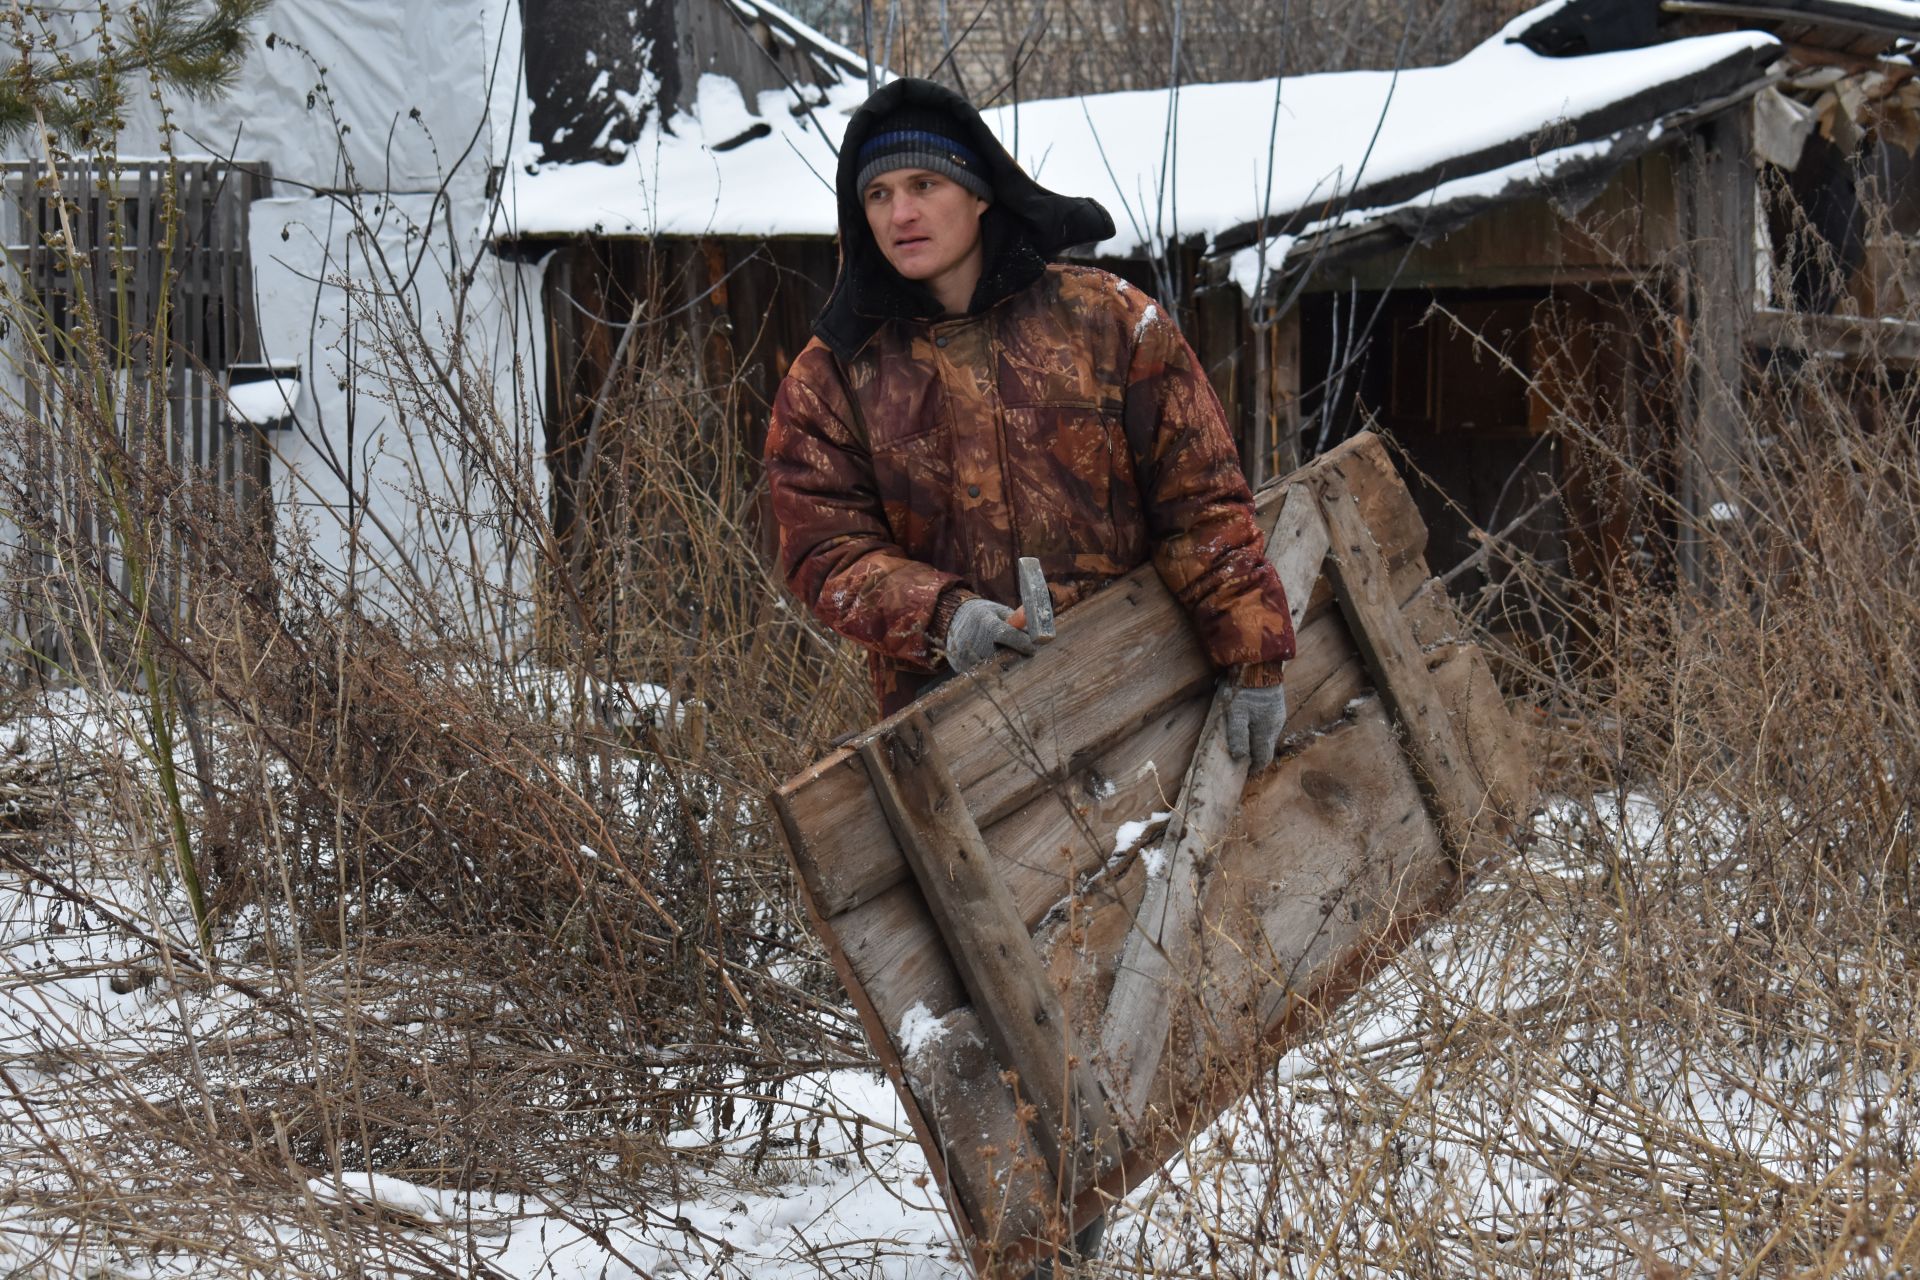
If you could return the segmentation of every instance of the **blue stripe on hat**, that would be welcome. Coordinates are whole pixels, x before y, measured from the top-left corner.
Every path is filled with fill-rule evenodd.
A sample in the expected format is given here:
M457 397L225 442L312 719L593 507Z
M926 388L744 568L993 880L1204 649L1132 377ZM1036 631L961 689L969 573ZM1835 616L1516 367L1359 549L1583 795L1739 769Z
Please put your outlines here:
M900 130L877 135L862 146L858 158L863 163L879 149L905 143L916 143L929 144L955 154L966 164L978 167L982 165L979 157L958 141L940 134L917 130Z

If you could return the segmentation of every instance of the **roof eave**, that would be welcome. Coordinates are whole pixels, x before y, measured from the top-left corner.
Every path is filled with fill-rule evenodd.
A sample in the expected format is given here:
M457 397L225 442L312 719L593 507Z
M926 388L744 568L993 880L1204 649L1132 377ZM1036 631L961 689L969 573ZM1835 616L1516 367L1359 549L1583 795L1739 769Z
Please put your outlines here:
M1479 193L1422 204L1401 202L1324 229L1309 229L1287 248L1284 274L1294 277L1300 269L1315 270L1379 252L1437 240L1496 208L1555 193L1594 188L1628 163L1667 144L1688 129L1743 104L1783 77L1772 71L1713 99L1621 130L1608 137L1569 144L1574 147L1603 143L1592 156L1575 158L1558 165L1536 182L1514 182L1496 193ZM1256 237L1248 236L1230 244L1224 236L1216 240L1212 253L1221 256L1254 245ZM1281 271L1273 272L1269 289L1279 289ZM1456 179L1472 178L1473 173L1460 173Z
M1742 50L1694 73L1613 102L1569 123L1572 134L1555 139L1555 149L1596 143L1623 136L1636 129L1700 118L1701 111L1711 114L1749 98L1779 78L1772 71L1756 75L1754 50ZM1373 186L1364 185L1344 194L1338 203L1348 209L1399 206L1448 182L1498 170L1541 153L1538 135L1529 135L1456 157ZM1333 202L1319 207L1279 211L1269 217L1231 227L1214 238L1215 251L1233 251L1337 215Z

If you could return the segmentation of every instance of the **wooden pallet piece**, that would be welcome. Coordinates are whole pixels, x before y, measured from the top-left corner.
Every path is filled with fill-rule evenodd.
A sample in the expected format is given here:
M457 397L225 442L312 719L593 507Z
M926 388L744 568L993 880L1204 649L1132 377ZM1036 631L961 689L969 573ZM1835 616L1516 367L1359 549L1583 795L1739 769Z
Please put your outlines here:
M1128 1128L1119 1164L1084 1186L1085 1159L1065 1183L1045 1158L1000 1074L1012 1055L994 1046L1010 1032L988 1029L991 984L961 975L965 950L933 916L932 900L949 892L908 866L904 839L887 809L870 743L899 729L897 717L796 777L774 797L810 913L908 1113L978 1267L1025 1277L1023 1262L1151 1174L1201 1125L1240 1095L1281 1049L1376 971L1458 895L1464 879L1442 831L1431 785L1357 635L1355 592L1339 588L1333 564L1292 602L1302 651L1287 668L1289 756L1245 785L1238 825L1207 854L1193 912L1191 965L1181 982L1160 988L1177 999L1144 1122ZM1114 834L1121 823L1172 807L1201 741L1216 682L1177 606L1147 566L1064 615L1059 642L1032 658L1013 658L931 693L903 715L920 717L1005 899L993 909L1009 942L1017 927L1065 1014L1056 1063L1074 1046L1099 1047L1123 951L1141 913L1147 875L1141 854L1115 859ZM1363 435L1256 497L1262 516L1285 511L1273 552L1319 559L1297 518L1322 522L1319 478L1337 467L1376 555L1371 588L1399 620L1403 659L1425 670L1440 705L1460 720L1461 743L1505 813L1525 812L1526 760L1484 660L1424 567L1425 530L1381 443ZM1125 1080L1103 1047L1089 1065L1116 1116ZM931 1017L944 1035L937 1044L904 1033L909 1021ZM1483 804L1476 821L1493 830L1493 811Z
M1476 828L1488 805L1488 787L1477 773L1411 631L1387 588L1389 575L1371 530L1361 521L1353 492L1337 463L1317 474L1321 508L1332 541L1327 566L1349 628L1376 683L1402 730L1408 750L1417 763L1440 826L1450 847L1466 866L1478 865Z
M1144 566L1073 610L1075 641L1071 647L1057 642L1033 658L1013 660L921 699L948 763L983 831L1069 781L1110 742L1123 739L1213 687L1216 676L1192 640L1190 627L1151 566ZM905 874L862 769L847 766L858 751L857 742L825 757L779 790L801 831L834 829L840 854L831 863L803 862L825 917L830 919L883 892ZM1427 535L1410 500L1398 482L1361 485L1363 520L1382 535L1382 547L1402 595L1410 595L1428 576L1421 561ZM1306 625L1299 631L1300 655L1288 668L1289 691L1310 672L1316 684L1329 668L1329 653L1351 649L1325 580L1306 599ZM1020 708L1045 708L1059 700L1048 692L1072 682L1077 700L1034 741L1020 741ZM1351 459L1358 476L1381 475L1392 470L1379 445L1361 441L1343 445L1328 457ZM1277 508L1291 487L1274 486L1259 497ZM1328 631L1342 633L1329 649Z
M1120 1146L1099 1086L1075 1046L1057 991L1049 981L960 791L935 744L931 725L923 714L912 713L861 745L861 755L895 836L999 1060L1016 1074L1020 1093L1038 1112L1034 1133L1059 1184L1070 1194L1117 1162ZM1082 1150L1092 1156L1091 1168L1076 1167Z

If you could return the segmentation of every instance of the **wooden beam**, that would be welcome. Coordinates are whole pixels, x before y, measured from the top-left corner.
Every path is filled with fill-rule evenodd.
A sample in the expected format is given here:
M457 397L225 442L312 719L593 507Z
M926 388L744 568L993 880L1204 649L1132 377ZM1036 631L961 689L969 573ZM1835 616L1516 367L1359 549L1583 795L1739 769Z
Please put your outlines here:
M932 726L923 713L912 713L861 746L860 753L897 840L998 1059L1017 1076L1020 1095L1036 1109L1035 1137L1056 1176L1063 1204L1117 1163L1122 1150L1098 1083L1077 1050L1063 1007L950 771L935 744Z
M1320 477L1321 508L1331 540L1327 567L1352 634L1382 696L1400 726L1446 843L1464 870L1478 869L1490 807L1489 790L1478 774L1415 639L1389 588L1389 572L1371 533L1360 516L1352 490L1338 468L1328 468Z
M1797 352L1811 357L1850 360L1875 360L1904 365L1920 363L1920 324L1905 319L1795 313L1766 307L1755 312L1749 335L1750 346L1760 350Z
M1878 47L1887 47L1911 32L1911 19L1888 17L1885 21L1877 20L1869 7L1858 5L1826 5L1816 0L1789 8L1776 3L1741 3L1736 0L1662 0L1661 8L1668 13L1721 17L1763 23L1788 23L1796 20L1807 33L1820 30L1870 37Z
M1161 847L1167 851L1156 870L1149 873L1142 902L1118 965L1100 1036L1108 1078L1116 1086L1115 1106L1124 1125L1135 1130L1146 1120L1167 1045L1178 976L1186 973L1198 930L1197 907L1202 898L1200 882L1208 855L1226 836L1239 809L1249 770L1248 761L1230 756L1224 725L1231 692L1223 682L1215 694ZM1287 494L1268 540L1268 554L1281 576L1297 631L1328 549L1328 533L1309 487L1297 483Z
M1289 474L1302 464L1300 453L1302 366L1301 346L1302 326L1301 306L1297 303L1274 322L1270 336L1274 349L1271 376L1273 451L1274 473L1281 475Z
M1681 169L1680 207L1685 265L1686 355L1682 433L1679 443L1680 497L1693 529L1682 529L1679 547L1682 573L1698 584L1708 576L1707 542L1696 529L1740 518L1742 509L1740 471L1742 460L1751 455L1741 407L1746 335L1755 307L1754 173L1751 158L1751 113L1731 112L1705 122L1688 144Z

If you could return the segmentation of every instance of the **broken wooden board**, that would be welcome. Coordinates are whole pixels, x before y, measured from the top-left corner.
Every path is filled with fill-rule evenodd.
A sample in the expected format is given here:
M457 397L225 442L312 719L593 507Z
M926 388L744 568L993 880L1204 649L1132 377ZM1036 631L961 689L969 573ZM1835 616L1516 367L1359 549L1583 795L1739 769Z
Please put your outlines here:
M1278 522L1268 551L1295 592L1298 656L1287 665L1288 735L1275 766L1249 778L1219 761L1210 723L1217 680L1180 608L1146 566L1061 615L1053 645L948 683L794 778L773 797L812 921L849 991L982 1272L1016 1276L1178 1152L1194 1131L1251 1089L1286 1046L1397 953L1509 839L1531 804L1529 753L1480 653L1424 563L1425 530L1380 441L1363 434L1260 493L1262 524Z

